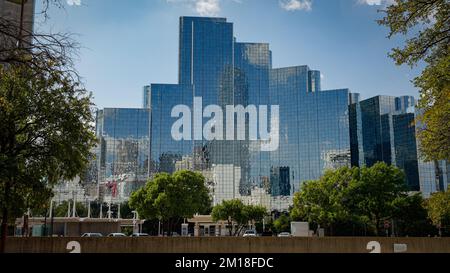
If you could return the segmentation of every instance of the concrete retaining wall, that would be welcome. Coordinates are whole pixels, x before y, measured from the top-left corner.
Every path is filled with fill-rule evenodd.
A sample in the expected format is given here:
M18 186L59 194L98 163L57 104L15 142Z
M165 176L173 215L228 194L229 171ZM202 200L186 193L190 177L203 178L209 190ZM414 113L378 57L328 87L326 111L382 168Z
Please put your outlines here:
M75 245L74 251L80 250L81 253L368 253L372 251L384 253L402 252L411 253L450 253L450 238L384 238L346 237L304 238L288 238L266 237L249 238L231 237L187 237L165 238L160 237L132 238L27 238L9 237L7 241L6 252L13 253L69 253L68 244Z

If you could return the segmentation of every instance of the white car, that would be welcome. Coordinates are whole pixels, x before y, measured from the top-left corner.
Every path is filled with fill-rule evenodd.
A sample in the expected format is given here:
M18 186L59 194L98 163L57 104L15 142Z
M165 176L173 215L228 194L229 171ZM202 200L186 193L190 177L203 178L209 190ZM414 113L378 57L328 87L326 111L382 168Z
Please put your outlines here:
M244 233L243 237L257 237L257 234L255 230L246 230Z
M107 236L110 237L126 237L126 235L122 233L111 233Z
M102 237L104 236L100 233L85 233L80 237Z
M130 236L133 237L147 237L150 235L146 233L134 233Z
M288 232L282 232L278 234L278 237L291 237L291 234Z

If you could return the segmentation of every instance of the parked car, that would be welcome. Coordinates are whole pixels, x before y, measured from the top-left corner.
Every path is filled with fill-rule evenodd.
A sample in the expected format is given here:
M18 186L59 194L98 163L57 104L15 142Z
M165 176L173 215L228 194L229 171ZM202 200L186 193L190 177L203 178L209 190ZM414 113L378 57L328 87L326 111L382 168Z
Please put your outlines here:
M104 236L100 233L85 233L80 237L102 237Z
M274 236L273 232L271 231L266 231L262 232L261 236L266 237L270 237Z
M244 233L243 237L257 237L257 233L256 230L246 230Z
M291 234L288 232L282 232L278 234L278 237L291 237Z
M126 235L122 233L111 233L107 236L110 237L126 237Z
M133 237L147 237L150 235L146 233L134 233L130 236Z

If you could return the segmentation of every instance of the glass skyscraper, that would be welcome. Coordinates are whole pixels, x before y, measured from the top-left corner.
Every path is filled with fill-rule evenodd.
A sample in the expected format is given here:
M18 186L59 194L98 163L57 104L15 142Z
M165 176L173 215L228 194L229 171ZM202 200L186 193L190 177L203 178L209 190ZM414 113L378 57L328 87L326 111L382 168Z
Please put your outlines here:
M225 199L249 197L255 192L273 195L273 203L288 204L282 200L283 196L290 196L300 189L301 183L307 180L319 178L325 169L350 165L350 145L348 108L349 102L349 93L348 89L321 91L321 71L311 70L305 66L272 69L272 53L267 43L241 43L234 37L233 24L222 18L180 17L179 56L179 84L153 84L144 89L144 106L148 103L151 113L150 175L160 172L173 172L180 169L190 169L200 171L204 174L211 188L214 202L218 203ZM176 105L181 104L192 107L194 97L202 97L203 107L214 104L224 108L228 105L241 105L245 107L249 105L279 105L280 111L279 123L280 133L279 149L271 152L261 151L260 141L248 139L250 118L246 116L246 127L237 130L245 130L247 140L208 140L195 138L194 133L192 140L174 141L171 135L171 126L178 119L171 117L171 109ZM204 125L208 120L204 118L202 123L196 126ZM202 129L192 128L193 132Z
M414 191L420 191L417 147L416 142L416 134L414 114L414 98L410 96L399 97L385 96L377 96L352 104L349 109L350 111L350 120L351 124L350 129L352 152L352 165L357 166L371 166L378 162L383 162L397 166L404 171L409 190Z
M163 84L153 84L150 88L151 111L150 118L151 127L150 134L151 141L150 150L151 159L150 166L150 173L154 174L160 172L173 173L176 169L177 162L181 162L183 158L190 157L192 162L194 160L193 153L193 141L186 140L180 141L174 140L171 135L171 130L174 120L171 116L172 108L177 105L183 104L191 107L193 99L193 89L191 85ZM191 165L192 169L195 166ZM198 170L203 169L199 167Z
M144 109L150 108L150 99L151 91L150 93L151 86L145 86L143 87L142 100L142 108L146 108Z
M327 170L347 166L370 166L380 161L396 165L405 171L407 184L411 190L433 191L447 187L450 167L443 161L437 166L421 162L415 136L416 128L414 122L414 98L409 96L402 97L380 96L361 101L358 93L352 93L347 89L322 90L320 71L310 69L307 65L277 68L272 68L272 53L268 43L241 43L234 36L233 25L224 18L180 17L178 84L151 84L143 88L142 109L123 109L107 108L98 112L97 131L100 141L96 151L97 156L93 169L99 170L92 177L98 180L100 196L126 199L132 191L144 184L146 180L161 172L171 173L185 169L201 172L205 177L215 204L227 199L239 198L248 203L258 202L272 210L286 210L292 203L292 197L305 181L317 179ZM217 105L225 111L226 106L268 106L268 122L271 115L271 106L279 106L279 117L275 121L279 131L279 148L273 151L261 151L262 140L249 140L249 125L255 121L250 114L245 115L245 126L241 128L238 121L234 120L234 141L226 138L205 139L202 133L210 118L203 117L203 110L209 105ZM172 137L172 127L182 116L173 116L172 110L179 105L185 106L190 114L187 118L192 123L190 128L182 126L191 137L187 139L177 140ZM236 135L244 131L246 138L238 141ZM202 101L201 110L194 107L199 97ZM225 112L221 123L226 124Z

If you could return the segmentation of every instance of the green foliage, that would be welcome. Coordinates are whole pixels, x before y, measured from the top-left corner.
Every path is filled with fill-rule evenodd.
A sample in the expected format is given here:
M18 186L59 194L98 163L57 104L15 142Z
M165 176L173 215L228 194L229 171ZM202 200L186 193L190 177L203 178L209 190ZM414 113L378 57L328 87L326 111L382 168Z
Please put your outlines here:
M289 216L290 215L282 214L280 217L273 222L273 226L274 232L279 233L284 232L288 232L290 231L290 227L291 219Z
M439 228L442 228L450 224L450 189L445 192L438 192L433 194L427 201L426 205L428 212L429 217L434 225Z
M0 204L2 208L3 220L7 221L8 215L17 216L29 208L38 208L49 201L53 185L61 179L71 179L80 174L87 166L91 148L95 143L95 137L92 125L93 121L91 97L80 85L76 80L67 73L52 67L52 63L48 62L45 70L37 71L26 66L14 65L6 67L0 65L0 133Z
M150 180L144 187L133 193L130 197L129 204L130 208L137 210L140 216L146 219L159 219L164 221L176 218L190 218L197 213L202 213L206 210L209 210L211 201L209 196L209 192L205 184L203 176L199 173L183 170L170 175L166 173L157 174L154 179Z
M237 199L232 200L226 200L222 201L222 203L217 205L213 207L212 212L212 217L213 221L217 221L221 220L228 221L229 235L232 236L232 222L238 223L242 223L244 218L243 214L244 206L241 200Z
M365 167L360 169L360 176L351 187L351 189L348 193L350 207L363 219L369 220L372 225L374 225L377 235L380 235L382 230L382 221L392 217L394 210L394 202L397 198L405 196L405 192L407 191L404 174L400 169L382 162L380 162L369 168Z
M263 219L267 214L267 210L265 207L256 205L245 205L243 209L243 221L246 222L261 222Z
M414 79L414 85L420 89L419 107L422 112L417 121L426 126L420 126L419 138L424 158L430 161L450 159L450 50L450 2L446 0L396 0L394 4L387 8L385 17L379 20L379 24L389 27L389 38L399 34L403 35L414 34L406 42L404 48L395 48L390 55L395 61L397 65L405 64L413 66L422 61L426 62L426 67L420 76Z
M390 166L384 163L378 163L371 167L353 168L344 167L337 170L328 170L319 180L309 181L302 185L301 191L294 195L294 205L291 211L291 218L295 220L303 220L328 229L330 233L343 235L343 231L361 234L354 229L365 228L364 234L381 234L383 230L383 221L394 219L398 222L400 232L407 234L413 234L413 228L420 226L426 226L427 218L423 208L421 196L417 195L408 196L403 172L395 166Z
M294 205L291 211L291 218L297 220L303 220L316 223L323 227L332 228L333 224L339 221L346 221L352 217L345 205L350 197L349 192L353 184L355 184L359 177L359 171L356 167L352 169L344 167L335 171L328 170L319 180L305 182L302 186L301 190L294 195Z
M213 221L217 221L221 220L228 221L229 231L230 237L232 234L232 226L234 222L237 226L235 229L234 235L239 234L242 229L247 226L249 222L253 222L253 223L262 221L267 214L266 208L261 206L248 205L244 205L241 200L237 199L231 200L225 200L220 204L216 205L212 210L212 215Z
M1 193L5 193L4 185L0 186L0 194L1 198L0 199L0 208L7 208L9 217L9 224L14 224L15 218L23 216L23 214L29 207L34 215L40 215L44 216L49 206L49 201L53 194L51 189L47 183L35 180L30 180L30 184L16 184L16 188L12 191L9 191L9 198L15 200L6 205L1 201L6 198L5 194L1 194Z
M132 219L134 215L133 214L132 212L134 210L130 207L128 202L124 202L120 204L119 203L120 208L120 212L122 220L123 219Z
M54 208L54 212L53 216L56 217L68 217L68 210L69 202L67 201L63 201L63 202ZM87 217L88 213L88 210L84 203L76 202L76 217ZM70 202L71 209L69 217L73 216L72 215L72 210L73 202Z
M393 216L396 233L401 236L422 236L427 234L431 234L435 231L429 220L427 216L427 211L424 205L425 201L420 193L411 195L398 197L397 199L393 201Z

